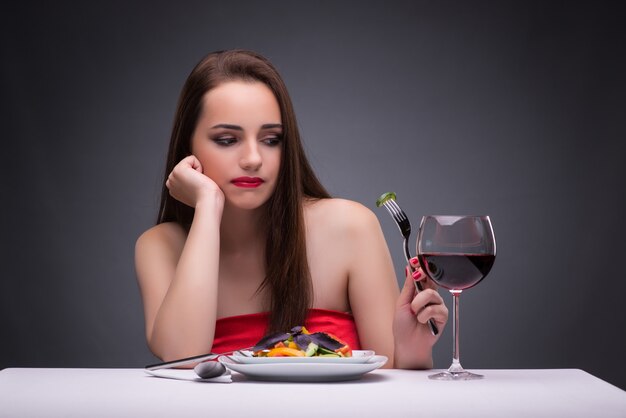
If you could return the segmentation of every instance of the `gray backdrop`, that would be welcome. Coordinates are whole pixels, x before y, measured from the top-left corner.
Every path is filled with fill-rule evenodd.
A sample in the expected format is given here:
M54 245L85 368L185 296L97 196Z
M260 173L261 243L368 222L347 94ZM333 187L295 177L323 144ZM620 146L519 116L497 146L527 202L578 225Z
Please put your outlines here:
M3 6L1 31L2 175L0 293L0 367L140 367L154 360L144 342L142 306L134 275L133 252L135 238L155 221L165 154L178 93L192 66L209 51L237 47L253 49L269 57L283 74L294 101L306 149L317 172L333 194L361 202L377 212L401 278L404 266L399 233L386 212L373 204L381 192L394 191L415 225L424 214L491 214L498 243L498 257L489 278L461 296L461 359L466 368L581 368L625 389L626 377L621 360L625 351L624 274L621 258L626 252L623 192L626 175L623 150L625 102L624 7L612 2L387 2L363 7L362 2L189 2L87 2L26 2ZM435 350L435 367L448 367L452 353L450 323Z

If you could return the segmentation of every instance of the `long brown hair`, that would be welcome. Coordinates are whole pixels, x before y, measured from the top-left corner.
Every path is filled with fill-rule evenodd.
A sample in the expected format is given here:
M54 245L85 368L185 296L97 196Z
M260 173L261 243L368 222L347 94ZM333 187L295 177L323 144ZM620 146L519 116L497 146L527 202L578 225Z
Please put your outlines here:
M194 209L171 197L164 183L176 164L191 153L191 138L202 109L202 99L207 92L226 81L237 80L262 82L271 89L279 104L283 128L281 163L275 191L265 205L266 209L264 223L267 227L265 251L265 277L260 289L268 288L270 292L270 316L267 332L288 330L295 325L303 325L308 310L312 304L312 286L310 272L307 260L303 208L305 198L321 199L330 197L315 175L304 153L292 103L283 80L270 62L258 53L242 50L212 52L199 62L189 75L182 89L175 116L168 153L160 205L157 223L176 221L188 230L193 219Z

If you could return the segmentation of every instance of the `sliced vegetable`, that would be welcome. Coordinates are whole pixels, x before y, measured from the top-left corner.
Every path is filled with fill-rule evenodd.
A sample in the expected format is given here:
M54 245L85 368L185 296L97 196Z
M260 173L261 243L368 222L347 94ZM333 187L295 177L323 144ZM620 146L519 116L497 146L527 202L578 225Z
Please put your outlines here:
M337 350L336 352L346 357L351 356L351 351L348 345L344 345L344 346Z
M277 343L286 340L290 337L290 333L279 333L271 334L261 339L261 340L250 350L254 352L274 347Z
M332 351L334 351L340 348L345 345L345 344L332 337L330 334L322 332L318 332L310 335L311 339L317 344L322 347L326 348Z
M320 356L322 355L329 356L327 355L334 356L339 356L334 351L330 350L327 349L323 347L319 347L318 349L318 353Z
M396 200L396 194L393 192L387 192L383 194L377 199L376 204L377 207L381 207L386 201L391 200Z
M280 348L275 348L271 350L267 353L267 357L304 357L304 352L300 350L295 348L283 347L278 347Z
M314 342L309 334L298 334L294 336L293 335L294 341L297 344L300 349L304 350L308 349L309 345Z
M319 347L318 345L312 342L310 342L305 352L305 356L307 357L311 357L315 355L316 354Z

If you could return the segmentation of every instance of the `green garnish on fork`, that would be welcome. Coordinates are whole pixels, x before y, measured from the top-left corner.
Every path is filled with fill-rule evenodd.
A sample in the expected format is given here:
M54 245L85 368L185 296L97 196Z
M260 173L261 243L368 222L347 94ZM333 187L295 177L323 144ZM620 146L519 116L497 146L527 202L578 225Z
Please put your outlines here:
M393 192L386 192L379 197L376 202L376 207L380 207L384 205L386 201L391 200L396 200L396 194Z

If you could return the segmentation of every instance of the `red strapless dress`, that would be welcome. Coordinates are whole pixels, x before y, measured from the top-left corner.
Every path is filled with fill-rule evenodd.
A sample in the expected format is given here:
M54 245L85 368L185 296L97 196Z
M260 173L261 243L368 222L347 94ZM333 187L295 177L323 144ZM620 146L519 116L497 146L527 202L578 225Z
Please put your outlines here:
M268 312L249 314L222 318L217 320L213 345L211 352L222 353L253 346L264 336L268 322ZM347 313L337 311L320 309L310 309L304 325L311 333L324 331L333 334L348 344L354 350L360 350L360 344L356 327L353 316Z

